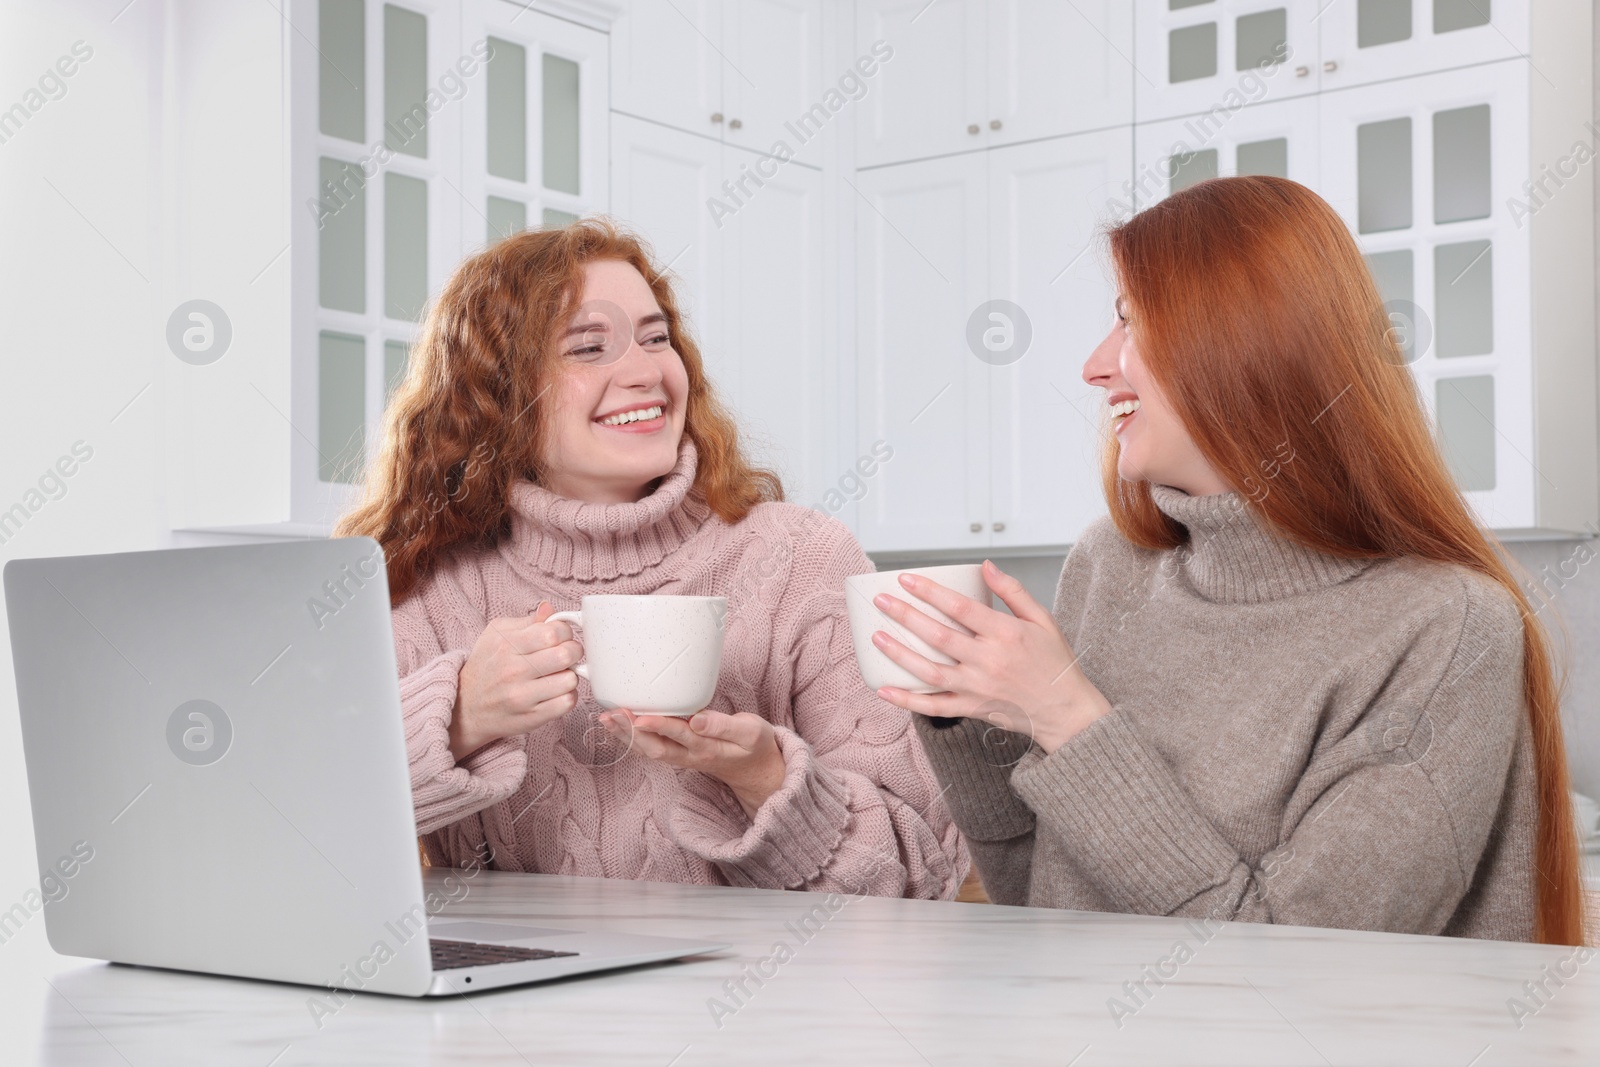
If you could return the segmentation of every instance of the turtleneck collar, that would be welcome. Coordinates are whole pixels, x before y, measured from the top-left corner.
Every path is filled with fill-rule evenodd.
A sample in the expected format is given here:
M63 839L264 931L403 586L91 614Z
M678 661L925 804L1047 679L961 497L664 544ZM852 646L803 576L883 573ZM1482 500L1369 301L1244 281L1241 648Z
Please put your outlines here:
M1173 550L1179 560L1178 571L1196 593L1208 601L1224 603L1258 603L1282 598L1341 583L1368 568L1375 560L1338 557L1294 543L1270 529L1237 491L1194 497L1170 486L1150 484L1151 499L1161 512L1189 529L1189 542Z
M697 451L687 434L681 440L678 462L651 493L635 503L599 504L563 498L529 480L519 480L511 486L511 531L500 550L521 570L531 567L556 579L605 580L634 575L663 561L701 527L711 512L709 505L692 489L697 467Z

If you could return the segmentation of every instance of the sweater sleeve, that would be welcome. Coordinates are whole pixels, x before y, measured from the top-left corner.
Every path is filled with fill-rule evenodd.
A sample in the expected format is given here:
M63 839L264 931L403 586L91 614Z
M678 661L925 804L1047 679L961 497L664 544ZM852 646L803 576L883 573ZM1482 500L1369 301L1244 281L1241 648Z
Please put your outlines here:
M522 783L527 763L524 737L499 738L457 762L448 745L460 669L468 657L469 649L444 649L425 611L422 595L413 595L392 612L400 681L401 706L418 834L427 835L465 819L510 797Z
M1346 737L1312 760L1291 796L1279 845L1252 864L1240 856L1196 805L1159 753L1142 739L1125 707L1118 706L1047 757L1036 749L1021 760L1010 782L1038 816L1038 834L1052 834L1114 909L1135 913L1431 934L1441 932L1470 886L1484 850L1518 745L1525 744L1520 615L1509 599L1468 579L1459 629L1449 652L1383 688ZM1390 729L1404 746L1379 741Z
M787 658L793 728L776 728L787 771L783 783L749 821L727 791L690 791L681 802L673 824L680 843L715 864L730 884L920 898L953 898L970 866L966 850L905 713L867 690L857 667L844 601L843 578L874 569L845 526L811 511L794 534L794 557L778 607L772 656Z

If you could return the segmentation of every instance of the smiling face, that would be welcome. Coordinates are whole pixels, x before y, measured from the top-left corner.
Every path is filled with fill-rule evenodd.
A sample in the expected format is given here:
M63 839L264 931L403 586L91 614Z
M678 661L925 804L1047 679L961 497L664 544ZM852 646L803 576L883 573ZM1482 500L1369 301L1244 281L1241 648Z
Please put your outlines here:
M683 362L672 346L667 321L644 277L629 263L601 259L586 265L580 306L569 321L559 326L552 340L558 371L545 407L546 436L541 458L542 482L547 489L563 497L593 503L633 503L649 493L652 482L674 469L684 428L689 386Z
M1111 330L1093 352L1083 368L1083 379L1090 385L1105 389L1119 443L1118 474L1124 481L1148 481L1177 488L1193 496L1228 492L1230 488L1206 461L1141 360L1137 345L1137 317L1128 307L1126 300L1119 296Z

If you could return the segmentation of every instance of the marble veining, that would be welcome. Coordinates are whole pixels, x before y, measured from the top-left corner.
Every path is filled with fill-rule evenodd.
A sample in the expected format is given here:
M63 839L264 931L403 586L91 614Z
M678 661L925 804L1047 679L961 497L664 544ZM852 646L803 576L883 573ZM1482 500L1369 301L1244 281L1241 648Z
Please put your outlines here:
M731 950L686 961L435 1001L359 995L319 1026L308 1007L309 988L65 960L39 968L35 996L12 995L5 1006L8 1063L31 1045L38 1063L165 1065L637 1064L647 1067L840 1063L898 1065L1017 1064L1418 1065L1594 1064L1600 1061L1600 958L1577 965L1570 949L1449 939L975 905L483 872L448 917L731 941ZM33 987L12 972L8 989Z

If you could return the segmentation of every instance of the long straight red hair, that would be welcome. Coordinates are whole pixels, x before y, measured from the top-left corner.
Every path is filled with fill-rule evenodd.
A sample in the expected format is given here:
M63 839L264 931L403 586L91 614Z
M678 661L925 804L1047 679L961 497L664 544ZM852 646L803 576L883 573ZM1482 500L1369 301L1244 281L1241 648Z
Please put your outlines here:
M1545 632L1503 558L1499 543L1478 527L1444 461L1366 263L1341 218L1314 192L1285 178L1253 176L1206 180L1169 197L1109 231L1110 252L1143 361L1212 469L1248 499L1251 510L1285 538L1332 555L1359 558L1413 557L1465 566L1503 585L1524 615L1524 697L1534 745L1538 807L1535 938L1542 943L1582 945L1584 909L1557 685ZM1112 435L1103 458L1103 479L1111 516L1128 541L1161 550L1182 544L1185 530L1155 507L1146 481L1122 481L1117 474L1118 443ZM1285 441L1293 449L1294 463L1274 463ZM1270 492L1254 492L1271 471Z

